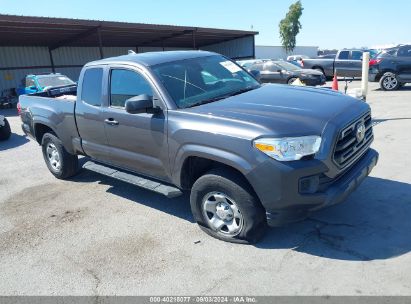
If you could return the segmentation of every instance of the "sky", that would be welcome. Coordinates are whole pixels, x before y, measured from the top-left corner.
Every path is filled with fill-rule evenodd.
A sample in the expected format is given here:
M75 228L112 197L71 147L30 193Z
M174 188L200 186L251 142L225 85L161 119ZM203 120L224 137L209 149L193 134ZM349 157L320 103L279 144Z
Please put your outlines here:
M54 0L7 0L0 0L0 14L39 16L102 20L207 27L230 29L252 30L260 32L256 39L256 45L280 45L281 41L279 37L278 24L288 11L288 7L297 0L159 0L118 0L114 1L94 0L72 0L68 1ZM316 46L323 48L333 48L370 47L378 45L405 43L411 43L411 0L393 0L389 1L377 0L301 0L304 10L301 19L302 28L297 38L297 45Z

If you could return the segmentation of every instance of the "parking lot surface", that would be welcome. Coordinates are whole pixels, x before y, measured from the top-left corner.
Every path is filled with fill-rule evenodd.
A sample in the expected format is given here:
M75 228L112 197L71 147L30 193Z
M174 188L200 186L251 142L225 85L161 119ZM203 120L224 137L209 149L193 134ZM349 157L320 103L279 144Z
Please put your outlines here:
M9 119L13 134L9 141L0 143L0 295L239 295L411 295L411 156L411 86L392 92L382 92L374 82L370 87L368 102L372 107L375 139L373 147L380 152L380 160L373 172L345 203L315 213L305 221L280 228L270 229L263 240L255 245L230 244L211 238L201 231L193 221L187 195L174 199L169 199L151 192L83 170L69 181L56 180L48 171L37 143L23 136L18 115L12 110L0 110ZM354 82L350 87L360 86L360 82Z

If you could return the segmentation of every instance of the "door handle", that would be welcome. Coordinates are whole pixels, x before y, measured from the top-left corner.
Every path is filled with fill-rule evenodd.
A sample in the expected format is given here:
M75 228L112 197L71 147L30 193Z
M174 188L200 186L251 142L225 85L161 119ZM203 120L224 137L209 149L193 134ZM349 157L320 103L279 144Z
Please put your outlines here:
M118 125L120 123L112 118L107 118L109 119L106 119L103 121L107 124L114 126L114 125Z

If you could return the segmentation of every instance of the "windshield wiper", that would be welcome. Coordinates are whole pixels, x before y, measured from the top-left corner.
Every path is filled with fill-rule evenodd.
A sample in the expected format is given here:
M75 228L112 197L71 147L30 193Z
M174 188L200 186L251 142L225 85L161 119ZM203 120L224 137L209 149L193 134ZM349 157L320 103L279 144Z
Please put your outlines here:
M222 95L224 96L220 96L208 99L203 100L195 103L189 106L189 108L205 104L217 101L225 98L229 96L226 95Z
M255 86L251 87L248 87L231 93L220 96L215 97L208 99L203 100L193 104L189 106L189 108L205 104L213 102L227 98L233 96L241 94L255 89L259 87L260 86Z
M236 91L227 95L224 96L227 97L243 94L241 93L243 93L253 90L259 87L260 86L253 86L251 87L247 87L238 91Z

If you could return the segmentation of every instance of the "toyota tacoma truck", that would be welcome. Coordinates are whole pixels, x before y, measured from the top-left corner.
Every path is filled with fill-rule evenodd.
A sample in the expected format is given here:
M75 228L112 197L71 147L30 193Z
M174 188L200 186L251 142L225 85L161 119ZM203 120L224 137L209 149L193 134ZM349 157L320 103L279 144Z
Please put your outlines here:
M78 154L87 157L83 168L172 197L179 195L184 191L190 191L190 203L194 219L207 234L226 241L249 243L255 242L262 236L267 225L276 226L303 219L315 210L342 202L364 179L377 163L378 153L370 147L373 137L370 108L366 103L330 90L268 84L263 86L249 73L228 58L215 53L200 51L176 51L168 52L133 54L88 63L82 69L78 85L20 97L22 129L40 144L46 165L54 176L61 179L70 178L78 172Z

